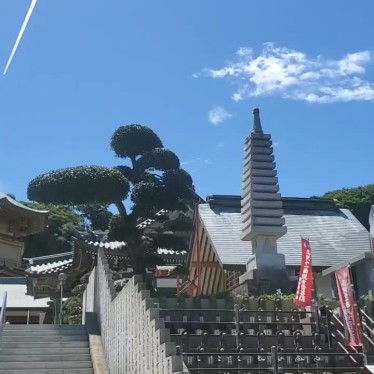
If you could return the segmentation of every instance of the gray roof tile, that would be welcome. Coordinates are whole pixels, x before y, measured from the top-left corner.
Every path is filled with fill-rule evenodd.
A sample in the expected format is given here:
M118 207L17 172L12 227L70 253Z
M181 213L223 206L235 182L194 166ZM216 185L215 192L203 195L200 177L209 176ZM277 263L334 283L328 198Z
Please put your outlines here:
M62 271L66 270L72 266L73 260L72 258L66 260L50 262L33 266L31 266L25 271L29 274L49 274L58 273Z
M309 238L311 244L313 265L320 267L330 267L348 260L352 257L364 252L370 252L369 234L348 209L301 209L298 202L299 208L285 208L285 219L288 232L278 240L278 251L286 256L286 266L299 266L301 259L301 236ZM240 239L241 231L241 221L240 206L215 206L211 208L209 204L199 204L199 213L220 259L222 265L245 265L252 254L251 242L247 242ZM299 199L302 203L305 199Z

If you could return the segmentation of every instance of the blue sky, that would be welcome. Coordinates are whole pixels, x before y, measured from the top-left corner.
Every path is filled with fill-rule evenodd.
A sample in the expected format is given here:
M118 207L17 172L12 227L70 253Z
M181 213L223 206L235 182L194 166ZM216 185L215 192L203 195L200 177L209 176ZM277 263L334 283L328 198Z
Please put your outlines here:
M115 158L109 147L111 134L119 125L133 123L149 125L158 133L166 146L177 153L186 169L192 174L198 192L204 197L208 194L240 194L243 144L252 127L252 108L260 107L264 131L272 134L282 196L309 196L340 188L374 183L373 169L374 49L372 31L373 1L366 0L355 6L353 2L329 1L274 1L165 0L161 1L143 0L74 0L55 1L39 0L14 59L6 75L0 77L0 115L1 137L0 190L13 193L20 199L26 197L27 183L37 174L58 168L86 164L114 166L123 162ZM0 66L2 70L6 63L31 0L2 0L0 4Z

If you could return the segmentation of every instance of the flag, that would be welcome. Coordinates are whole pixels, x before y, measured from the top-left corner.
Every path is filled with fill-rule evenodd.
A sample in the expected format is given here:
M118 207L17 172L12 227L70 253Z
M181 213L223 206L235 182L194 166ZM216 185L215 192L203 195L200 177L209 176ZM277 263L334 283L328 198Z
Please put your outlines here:
M311 306L313 302L313 275L311 254L311 250L309 242L307 239L302 238L301 242L302 244L302 259L300 269L298 284L295 301L295 304L301 307Z
M370 234L371 242L371 247L373 254L374 252L374 205L372 205L371 208L369 215Z
M349 266L346 266L334 272L335 273L338 293L345 333L346 344L353 347L356 346L362 346L359 323L358 311L353 292L351 279Z

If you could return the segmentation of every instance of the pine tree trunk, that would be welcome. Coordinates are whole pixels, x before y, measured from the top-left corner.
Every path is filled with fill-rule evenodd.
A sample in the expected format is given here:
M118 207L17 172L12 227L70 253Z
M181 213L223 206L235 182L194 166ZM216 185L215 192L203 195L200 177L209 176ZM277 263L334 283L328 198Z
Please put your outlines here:
M122 202L119 202L115 203L115 204L121 217L123 218L127 217L127 214L126 209L123 203Z

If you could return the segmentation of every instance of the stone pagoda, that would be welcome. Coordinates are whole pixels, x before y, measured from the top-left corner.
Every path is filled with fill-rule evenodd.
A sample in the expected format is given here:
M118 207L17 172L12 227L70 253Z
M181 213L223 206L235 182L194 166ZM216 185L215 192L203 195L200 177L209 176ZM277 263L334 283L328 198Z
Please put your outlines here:
M287 233L282 204L272 146L271 135L263 132L258 108L253 110L254 120L252 132L245 142L245 148L242 185L242 206L241 211L242 221L241 240L250 241L252 246L252 254L249 253L249 259L247 265L247 271L241 278L241 282L248 281L255 289L270 292L274 292L280 288L285 292L287 278L284 254L278 254L277 245L277 240Z

